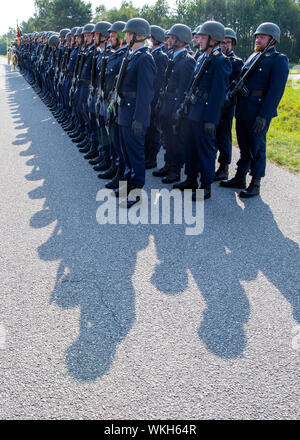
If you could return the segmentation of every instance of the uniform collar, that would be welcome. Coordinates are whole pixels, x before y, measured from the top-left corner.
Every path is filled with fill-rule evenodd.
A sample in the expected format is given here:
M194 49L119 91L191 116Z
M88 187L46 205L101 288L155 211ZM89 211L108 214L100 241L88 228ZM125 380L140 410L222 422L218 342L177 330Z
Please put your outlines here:
M272 54L276 52L276 51L275 47L273 47L269 49L266 53L268 54Z
M127 45L125 45L120 47L113 53L117 53L123 50L127 50Z
M153 53L157 51L162 49L164 46L164 44L161 45L156 48L152 50L151 49L151 53Z
M184 51L187 52L187 49L185 48L181 48L183 49L178 50L180 51L174 52L173 59L174 59L180 54L184 52Z
M110 49L111 45L109 44L106 45L106 50ZM100 54L102 54L104 52L105 48L104 46L104 48L100 50Z
M137 52L141 50L145 51L146 50L149 48L146 46L142 46L138 48L137 48L131 52L131 55L133 55Z

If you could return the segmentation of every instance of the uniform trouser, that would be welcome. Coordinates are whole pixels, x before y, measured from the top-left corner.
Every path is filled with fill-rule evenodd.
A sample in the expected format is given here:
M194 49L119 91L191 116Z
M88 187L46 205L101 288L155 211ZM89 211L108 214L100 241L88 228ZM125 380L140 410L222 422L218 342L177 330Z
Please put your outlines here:
M158 124L159 122L154 112L153 113L152 111L151 116L150 126L148 127L145 139L145 153L146 157L148 157L152 155L157 155L160 149L161 145L161 133Z
M250 176L257 178L265 177L266 159L266 136L271 120L272 119L268 119L264 130L258 133L254 133L252 128L255 120L244 120L236 119L236 125L237 139L240 151L240 158L237 164L237 173L244 175L250 171Z
M72 102L72 116L74 119L78 130L83 133L85 132L85 122L83 118L82 113L81 103L79 99L79 89L76 89L73 95Z
M232 156L232 129L233 115L227 113L220 121L219 125L217 127L216 132L216 136L217 146L219 153L218 162L222 164L230 164Z
M65 78L60 88L60 93L62 97L63 105L64 109L69 113L71 113L71 110L69 106L69 92L71 85L72 80L71 77L66 77L68 78Z
M180 170L185 161L183 145L182 140L182 135L181 124L176 126L176 132L174 132L175 127L173 121L167 117L162 119L162 127L163 135L165 143L165 150L166 148L165 159L166 163L170 165L170 166L180 172Z
M145 183L145 159L144 144L145 140L146 128L143 128L143 132L141 136L135 136L131 126L119 126L119 128L121 147L125 163L125 171L124 176L127 181L131 184L139 187L143 187Z
M89 112L88 103L89 89L87 84L83 84L80 86L79 93L79 97L80 107L85 128L85 134L89 141L94 142L98 140L97 131L97 125L96 121L95 114Z
M116 166L125 167L125 163L124 158L122 153L120 137L120 126L114 123L111 127L111 132L112 144L114 152L114 156L113 159L114 161Z
M185 142L186 162L185 172L189 178L196 179L199 171L201 175L200 180L202 184L210 184L214 181L215 171L215 163L217 151L216 144L216 137L213 135L207 135L204 131L204 121L197 122L186 119L184 119L182 123L182 130Z

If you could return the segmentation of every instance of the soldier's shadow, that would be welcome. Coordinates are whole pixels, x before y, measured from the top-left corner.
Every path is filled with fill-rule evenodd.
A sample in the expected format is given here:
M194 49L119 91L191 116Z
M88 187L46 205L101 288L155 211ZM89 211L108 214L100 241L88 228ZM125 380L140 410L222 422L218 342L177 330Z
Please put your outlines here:
M187 271L190 270L205 301L205 307L202 318L197 333L208 349L218 356L229 359L242 355L247 343L244 327L250 316L250 306L242 282L255 280L260 272L275 286L292 306L293 318L300 323L299 255L299 245L283 235L276 222L269 206L259 197L245 201L245 204L237 203L234 191L216 187L216 183L213 187L218 193L218 200L205 202L205 225L203 234L193 238L183 234L180 235L180 243L160 234L155 237L158 259L162 262L158 266L152 278L152 282L159 290L171 295L176 294L187 287ZM178 280L183 284L178 287ZM177 275L171 278L170 273Z
M91 381L103 376L109 369L118 345L127 335L135 322L135 293L132 282L138 251L147 247L150 235L154 236L158 259L162 262L157 266L151 281L160 291L168 295L180 294L188 285L187 271L190 270L206 303L202 321L199 317L199 338L211 352L223 358L229 359L242 355L247 343L244 326L249 318L250 306L241 281L256 279L259 270L268 278L292 305L295 319L300 323L300 307L299 294L296 290L298 271L298 245L284 236L278 227L270 208L259 198L246 202L244 210L237 202L233 191L215 188L214 198L205 205L205 232L198 236L185 236L185 226L177 226L168 233L167 226L99 225L96 220L96 192L105 185L98 181L93 170L79 155L76 148L65 135L65 143L54 141L64 134L58 126L54 126L47 109L41 102L37 127L27 116L30 111L30 101L23 98L24 84L22 79L16 76L8 79L8 88L15 91L11 103L14 109L17 103L20 120L28 130L22 142L31 144L19 154L29 157L27 165L34 168L24 177L31 181L43 180L43 184L28 193L31 199L45 199L43 209L32 216L30 222L31 228L42 228L53 224L53 231L48 240L37 249L39 257L45 261L59 261L59 267L50 300L65 309L80 307L79 336L64 354L69 374L76 380ZM155 179L150 179L150 185L160 187Z

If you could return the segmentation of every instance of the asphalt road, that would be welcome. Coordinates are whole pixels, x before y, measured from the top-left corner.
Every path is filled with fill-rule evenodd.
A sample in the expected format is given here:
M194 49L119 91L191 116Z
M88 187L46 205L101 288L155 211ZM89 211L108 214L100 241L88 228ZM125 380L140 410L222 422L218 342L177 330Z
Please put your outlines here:
M100 204L95 196L104 185L80 154L44 104L18 72L14 72L0 60L0 115L1 142L0 155L0 299L1 419L299 419L300 315L299 238L299 178L271 164L267 165L267 177L263 180L261 197L242 202L235 191L213 185L213 197L205 203L204 233L194 236L185 235L185 225L98 225L95 215ZM146 189L161 188L159 181L148 172ZM235 149L231 175L238 157Z

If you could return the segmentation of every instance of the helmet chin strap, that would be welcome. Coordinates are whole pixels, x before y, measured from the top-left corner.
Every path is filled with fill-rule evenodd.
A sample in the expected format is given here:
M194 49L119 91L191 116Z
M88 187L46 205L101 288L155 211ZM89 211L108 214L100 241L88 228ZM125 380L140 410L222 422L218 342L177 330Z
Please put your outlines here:
M144 38L139 40L135 37L137 37L135 32L132 34L134 35L133 38L130 43L130 44L132 48L133 44L137 43L141 43L145 41L148 38L146 37Z

